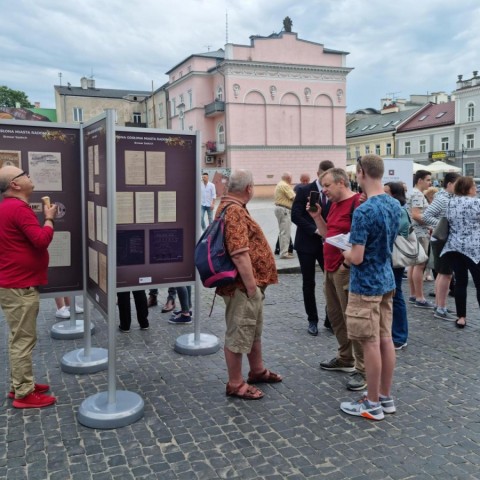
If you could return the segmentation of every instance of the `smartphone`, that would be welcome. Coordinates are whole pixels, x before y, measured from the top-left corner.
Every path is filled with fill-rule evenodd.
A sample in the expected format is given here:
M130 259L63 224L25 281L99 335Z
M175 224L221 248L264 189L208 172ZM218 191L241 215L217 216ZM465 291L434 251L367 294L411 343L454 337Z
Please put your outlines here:
M319 203L320 197L320 193L317 191L312 191L310 192L309 203L309 211L313 212L317 212L318 209L317 204Z

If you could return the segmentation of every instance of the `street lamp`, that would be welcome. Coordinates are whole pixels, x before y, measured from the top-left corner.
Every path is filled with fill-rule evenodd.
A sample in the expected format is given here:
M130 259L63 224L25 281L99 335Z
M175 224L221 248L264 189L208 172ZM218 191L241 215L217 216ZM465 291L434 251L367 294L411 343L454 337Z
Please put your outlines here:
M466 148L465 150L464 144L462 144L461 157L461 173L463 177L464 175L464 155L466 152Z

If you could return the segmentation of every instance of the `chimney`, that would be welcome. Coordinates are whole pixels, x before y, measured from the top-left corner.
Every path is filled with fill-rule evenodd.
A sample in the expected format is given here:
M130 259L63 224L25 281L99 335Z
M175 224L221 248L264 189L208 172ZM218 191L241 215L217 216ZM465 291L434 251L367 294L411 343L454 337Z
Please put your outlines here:
M81 88L83 89L87 89L88 87L88 79L86 77L82 77L80 80Z
M87 78L87 87L90 89L95 89L95 80L93 78L89 78L88 80Z
M40 108L40 102L34 102L34 108Z

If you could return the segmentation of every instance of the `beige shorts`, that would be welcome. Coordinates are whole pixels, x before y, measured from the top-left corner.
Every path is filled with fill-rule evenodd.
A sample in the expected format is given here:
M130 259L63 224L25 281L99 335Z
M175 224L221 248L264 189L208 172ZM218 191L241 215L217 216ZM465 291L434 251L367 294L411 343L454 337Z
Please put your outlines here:
M253 342L261 338L263 327L263 301L265 297L261 289L257 286L257 290L254 296L250 298L243 291L236 289L232 297L227 296L221 297L225 300L226 308L225 316L226 322L225 346L232 352L246 354L250 353L253 345Z
M346 319L348 338L352 340L363 341L379 341L380 337L391 337L392 321L392 308L393 290L383 295L373 296L369 296L350 293L346 310Z

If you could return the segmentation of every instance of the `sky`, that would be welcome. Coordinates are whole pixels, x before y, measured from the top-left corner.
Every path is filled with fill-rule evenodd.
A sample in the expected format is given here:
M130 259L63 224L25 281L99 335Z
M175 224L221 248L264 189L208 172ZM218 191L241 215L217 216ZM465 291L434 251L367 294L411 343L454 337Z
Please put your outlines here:
M389 96L408 99L410 95L443 91L452 93L459 73L467 80L475 69L480 71L480 36L477 29L480 24L480 2L476 0L303 0L156 0L81 0L74 2L62 0L0 0L0 85L25 92L32 103L38 101L45 108L54 108L54 85L65 84L80 86L80 77L93 77L97 88L148 90L156 89L168 81L165 72L192 54L223 48L227 40L226 12L228 16L228 43L250 45L250 35L267 36L282 31L284 17L289 16L293 22L292 30L301 39L323 44L325 48L349 52L346 66L354 69L347 77L347 112L366 107L381 108L380 99Z

